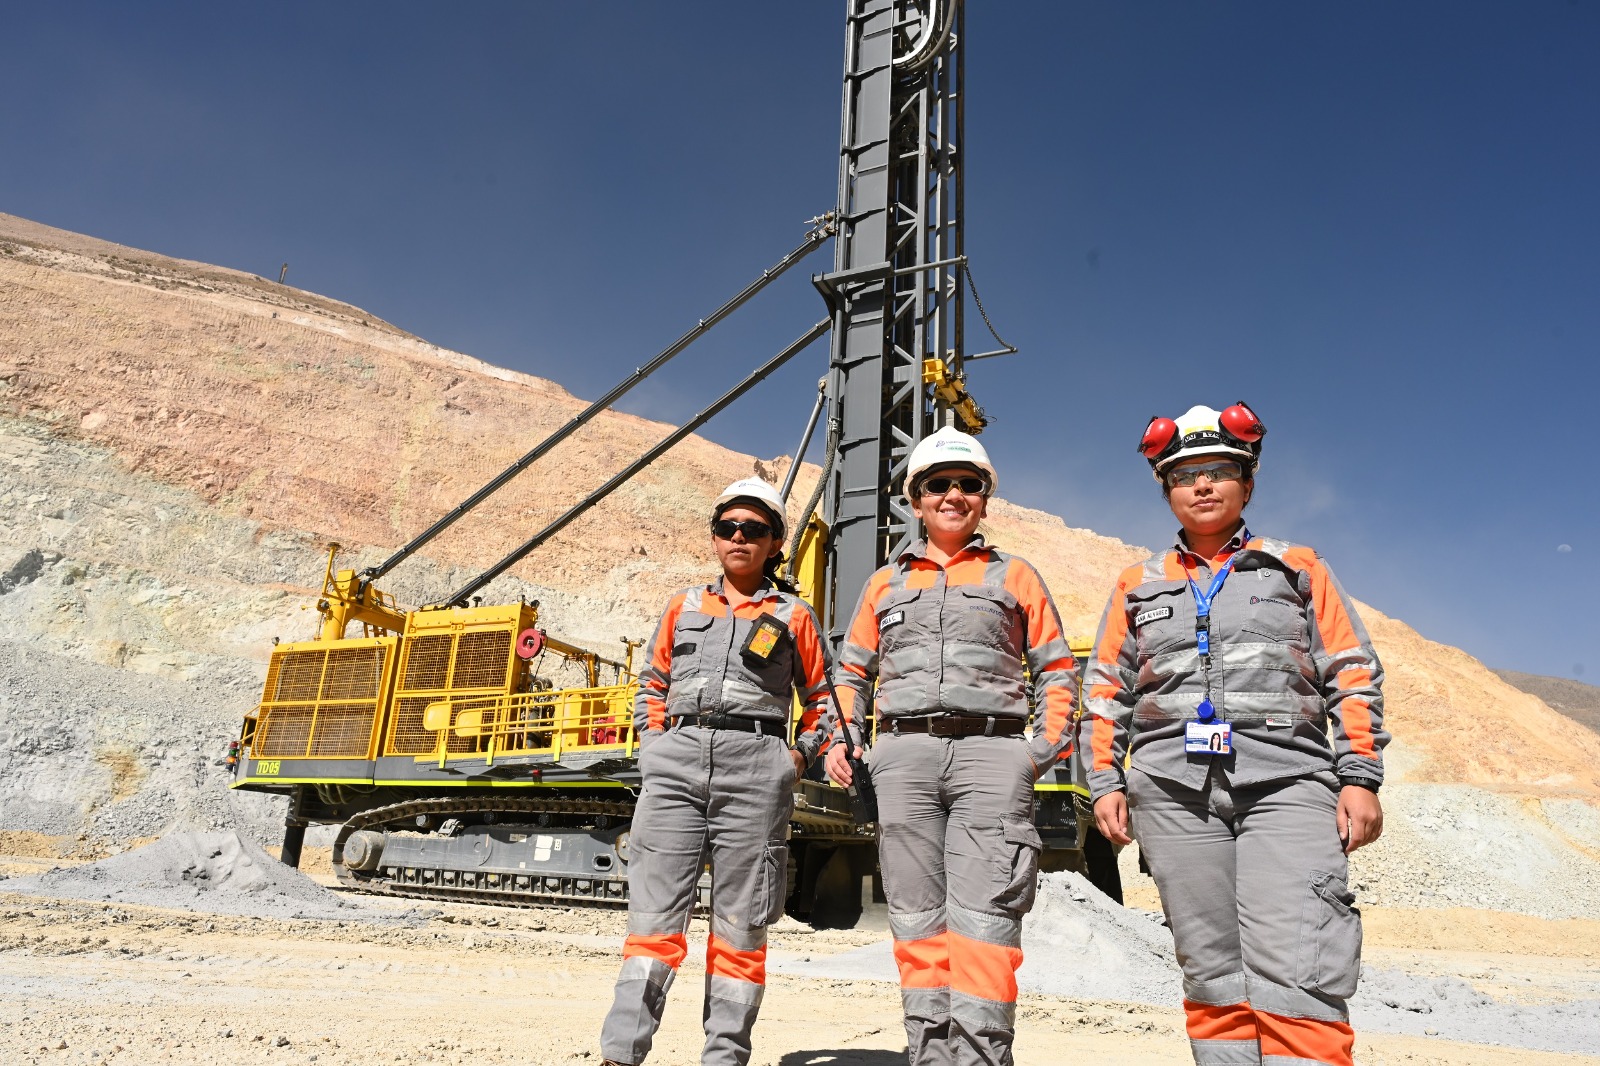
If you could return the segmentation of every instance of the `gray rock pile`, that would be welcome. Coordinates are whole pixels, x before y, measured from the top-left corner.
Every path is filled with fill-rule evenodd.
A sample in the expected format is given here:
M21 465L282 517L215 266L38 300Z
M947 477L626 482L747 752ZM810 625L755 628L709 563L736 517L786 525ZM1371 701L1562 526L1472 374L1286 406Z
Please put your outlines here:
M180 832L167 835L155 843L95 863L54 870L41 875L0 881L2 892L102 901L222 914L266 917L346 919L359 916L368 909L344 899L273 858L252 841L236 832L207 833Z

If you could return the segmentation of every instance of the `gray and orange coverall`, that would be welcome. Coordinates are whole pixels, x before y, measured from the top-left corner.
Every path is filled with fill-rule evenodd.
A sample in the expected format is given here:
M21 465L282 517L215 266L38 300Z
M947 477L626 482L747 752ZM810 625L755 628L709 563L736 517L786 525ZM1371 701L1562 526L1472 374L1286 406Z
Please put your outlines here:
M1092 798L1127 789L1131 827L1159 889L1184 975L1184 1001L1195 1062L1232 1066L1252 1063L1349 1065L1354 1044L1345 1002L1357 985L1361 929L1334 814L1341 783L1377 788L1383 778L1382 668L1357 614L1329 569L1311 548L1249 535L1242 529L1214 560L1195 556L1183 544L1122 572L1103 616L1087 675L1079 741L1089 761ZM1232 754L1185 753L1184 735L1205 693L1190 575L1203 592L1230 555L1234 568L1211 603L1211 698L1218 718L1232 724Z
M831 727L824 715L830 659L815 616L801 599L767 585L750 601L731 607L720 582L674 593L652 639L634 708L643 786L631 827L629 846L629 928L613 1005L602 1028L602 1054L627 1065L644 1062L661 1021L667 993L687 950L686 936L700 875L708 858L712 867L711 929L707 948L703 1064L741 1066L751 1058L751 1033L763 994L768 924L783 913L787 886L787 832L793 804L794 769L787 737L796 692L803 706L794 746L810 764ZM763 658L742 652L757 618L777 618L789 631Z
M877 739L868 760L879 804L879 855L902 991L909 1054L912 1064L1011 1063L1022 919L1034 901L1041 840L1032 820L1034 783L1070 744L1077 669L1047 588L1031 564L986 545L977 535L944 567L927 558L925 542L917 544L869 578L839 654L838 691L843 722L834 735L857 726L876 689ZM1030 713L1030 691L1035 712L1031 742L1023 733Z

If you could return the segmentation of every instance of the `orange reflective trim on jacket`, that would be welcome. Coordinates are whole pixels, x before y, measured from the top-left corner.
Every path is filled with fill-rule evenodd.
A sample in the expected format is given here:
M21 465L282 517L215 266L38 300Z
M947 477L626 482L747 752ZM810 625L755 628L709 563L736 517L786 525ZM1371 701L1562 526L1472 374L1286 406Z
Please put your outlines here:
M814 616L807 610L796 610L793 615L790 627L801 666L803 687L801 695L803 707L797 733L802 736L817 728L829 710L827 689L828 661L824 640Z
M1185 999L1183 1005L1186 1015L1187 1034L1191 1040L1229 1040L1254 1041L1258 1039L1258 1030L1255 1013L1249 1004L1213 1005L1196 1003Z
M709 975L728 977L758 985L765 985L765 963L767 952L765 945L755 950L740 950L713 934L709 938L707 946L706 969Z
M1320 1063L1326 1066L1353 1066L1354 1031L1350 1025L1338 1022L1288 1017L1256 1009L1255 1014L1260 1036L1260 1049L1263 1059L1277 1057Z
M1341 704L1343 726L1353 754L1376 760L1379 756L1375 742L1370 704L1366 699L1360 696L1349 696ZM1340 690L1364 689L1370 687L1374 680L1372 671L1364 667L1349 667L1339 672L1335 679Z
M1132 637L1126 613L1126 592L1144 581L1145 568L1142 563L1128 567L1120 574L1103 617L1100 634L1086 671L1085 709L1092 724L1088 745L1091 758L1090 770L1106 770L1118 768L1120 754L1117 750L1118 722L1100 712L1114 705L1124 688L1117 665L1132 658L1130 643Z
M665 728L667 681L671 671L673 636L687 597L687 592L680 591L672 596L652 639L646 663L647 667L640 675L639 697L646 709L645 729L657 730Z
M1027 644L1030 649L1051 646L1062 648L1063 653L1041 665L1047 671L1076 670L1076 661L1072 656L1057 612L1034 567L1019 559L1011 558L1007 567L1005 587L1017 600L1027 620ZM1040 714L1046 742L1055 745L1073 719L1077 697L1070 686L1050 685L1044 688L1044 700L1036 712ZM975 581L983 581L981 572Z
M889 585L890 572L886 567L872 574L863 590L857 611L845 639L847 647L864 653L863 657L875 661L879 646L879 632L877 624L876 605ZM843 721L840 726L856 723L857 690L855 686L841 684L837 691ZM840 658L839 668L855 676L864 688L872 683L868 668L861 663Z
M1016 1001L1018 988L1015 973L1023 958L1022 949L997 945L967 938L953 932L947 934L949 938L950 970L950 986L953 991L996 1002L1012 1003Z
M911 941L893 941L893 952L899 971L901 988L943 988L950 984L949 933L942 932L933 936Z
M687 939L684 933L670 934L629 934L624 942L623 957L646 957L661 962L676 971L687 955Z
M1336 656L1358 648L1361 643L1350 617L1325 565L1312 549L1297 547L1283 553L1284 562L1307 573L1310 577L1312 605L1323 648L1328 655Z

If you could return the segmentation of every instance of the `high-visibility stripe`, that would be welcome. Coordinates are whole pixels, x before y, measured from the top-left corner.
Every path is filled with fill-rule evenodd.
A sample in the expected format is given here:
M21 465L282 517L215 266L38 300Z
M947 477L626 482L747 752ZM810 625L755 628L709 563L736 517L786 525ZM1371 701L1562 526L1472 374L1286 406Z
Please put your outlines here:
M665 728L666 708L666 695L671 671L672 651L675 629L687 598L687 591L680 591L672 596L657 628L645 668L639 675L640 686L638 699L645 709L645 726L648 730Z
M1256 1016L1249 1004L1213 1005L1198 1003L1185 999L1183 1005L1185 1010L1188 1036L1194 1040L1227 1040L1254 1041L1258 1039Z
M1264 1059L1274 1056L1320 1063L1326 1066L1353 1066L1353 1029L1346 1023L1283 1016L1257 1009L1255 1013L1260 1035L1261 1053Z
M827 710L827 685L828 663L825 647L815 615L803 601L797 601L789 623L801 669L804 689L801 695L804 706L797 729L797 739L812 732Z
M1370 703L1365 697L1351 696L1341 702L1340 708L1344 730L1350 744L1352 753L1370 759L1379 759L1373 733ZM1344 690L1370 687L1373 682L1372 670L1362 667L1351 667L1337 673L1336 680L1339 689Z
M901 988L944 988L950 985L949 933L942 932L929 937L906 941L896 940L893 944L893 952L899 971Z
M629 934L624 942L623 957L647 957L662 962L676 971L687 954L687 939L685 934Z
M709 937L707 946L706 967L708 974L732 978L758 985L765 985L765 965L767 950L765 945L753 950L740 950L713 934Z
M947 934L949 945L950 986L954 991L998 1002L1014 1003L1017 996L1016 970L1021 964L1024 954L1020 948L1006 947L967 938L951 931Z
M1296 546L1284 551L1282 558L1285 563L1308 574L1310 578L1312 603L1315 621L1325 653L1332 657L1359 647L1360 641L1326 567L1311 548Z
M1163 557L1163 572L1165 580L1174 581L1188 581L1188 576L1181 559L1176 551L1168 551Z

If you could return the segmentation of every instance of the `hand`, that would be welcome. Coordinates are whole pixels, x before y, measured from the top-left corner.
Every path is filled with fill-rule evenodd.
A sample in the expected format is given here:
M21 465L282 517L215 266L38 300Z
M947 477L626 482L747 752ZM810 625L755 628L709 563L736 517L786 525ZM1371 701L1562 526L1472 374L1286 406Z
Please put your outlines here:
M834 743L828 750L825 761L825 767L830 778L842 787L849 787L853 779L844 744ZM854 755L858 760L862 754L862 748L858 746L854 750Z
M798 783L806 769L806 762L805 757L799 750L791 748L789 754L794 766L794 782Z
M1097 828L1101 835L1114 844L1125 845L1132 843L1132 839L1128 832L1128 810L1125 792L1118 791L1106 795L1095 801L1093 809Z
M1383 822L1381 803L1377 794L1360 786L1346 786L1340 789L1336 816L1339 836L1347 855L1381 837Z

